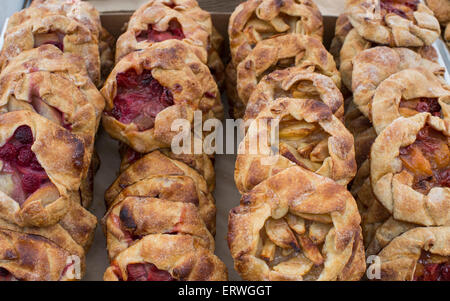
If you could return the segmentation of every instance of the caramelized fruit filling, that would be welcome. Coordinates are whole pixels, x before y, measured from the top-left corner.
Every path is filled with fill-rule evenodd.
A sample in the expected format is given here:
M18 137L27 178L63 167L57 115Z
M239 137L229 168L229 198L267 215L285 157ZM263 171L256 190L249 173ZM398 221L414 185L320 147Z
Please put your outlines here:
M423 251L421 256L417 263L414 275L414 281L450 281L450 261L449 257L436 255Z
M49 120L62 126L70 131L72 129L72 125L71 124L66 122L64 117L64 113L63 113L58 109L46 103L41 97L34 95L31 98L31 104L35 112Z
M413 20L414 16L413 14L418 8L419 0L381 0L380 2L381 16L385 16L386 14L393 13L401 17L406 19Z
M17 280L9 271L5 269L0 267L0 282L3 281L17 281Z
M441 117L441 107L439 103L437 98L427 98L423 97L409 100L403 100L400 102L399 109L400 114L404 117L410 117L415 115L418 113L428 112L429 113L436 117Z
M418 133L416 141L412 144L406 147L400 148L400 157L405 168L414 176L413 187L416 191L426 194L434 187L450 187L450 153L448 145L448 139L443 134L427 125Z
M144 70L141 74L137 74L133 68L127 71L117 74L117 93L114 99L114 107L110 114L119 121L125 124L133 123L137 125L138 129L142 131L153 128L156 116L161 111L174 104L172 93L166 88L161 85L152 75L150 70Z
M57 31L51 31L47 33L38 33L34 35L34 48L36 48L42 45L50 44L55 46L59 48L62 51L64 51L64 40L65 34L62 33Z
M165 31L158 31L154 29L152 24L148 24L148 29L140 32L136 37L138 42L145 41L160 42L171 39L183 40L185 37L180 23L176 20L171 20L169 23L169 28Z
M135 263L133 264L128 264L127 269L128 278L127 281L175 281L175 279L171 276L169 272L163 270L159 270L154 264L148 263Z
M0 174L0 186L3 192L7 194L21 205L32 194L45 185L52 185L47 174L40 164L31 148L34 142L32 132L30 127L24 125L17 128L13 135L0 149L0 158L3 164Z

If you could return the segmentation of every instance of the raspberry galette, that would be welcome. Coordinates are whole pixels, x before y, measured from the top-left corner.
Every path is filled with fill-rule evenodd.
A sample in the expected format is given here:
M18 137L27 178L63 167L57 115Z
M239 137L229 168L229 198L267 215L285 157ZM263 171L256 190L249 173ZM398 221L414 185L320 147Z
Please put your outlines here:
M235 173L235 180L238 190L242 193L250 192L253 187L281 171L287 168L298 165L325 177L331 178L341 185L346 185L351 181L356 173L354 142L353 137L338 118L333 115L329 107L321 101L310 99L280 98L266 107L250 125L245 137L239 147Z
M204 248L193 236L178 234L174 235L166 234L152 234L146 236L136 243L118 255L113 261L106 271L103 278L106 281L223 281L227 280L227 272L225 264L209 250Z
M248 0L237 7L231 16L228 30L230 42L230 47L233 65L237 67L240 62L244 60L260 42L273 37L288 34L302 34L313 37L322 42L323 30L322 16L318 8L313 1L305 0L287 0L283 1L271 0Z
M130 53L136 51L146 49L157 43L168 40L180 40L188 44L191 49L203 63L207 63L207 46L209 33L205 30L193 19L188 15L181 13L176 10L159 3L155 3L142 10L132 16L132 20L128 23L127 31L118 38L116 46L116 64L125 56Z
M258 281L265 280L273 281L278 280L359 280L364 273L365 261L360 225L360 218L355 201L346 188L330 180L298 166L295 166L284 170L256 186L252 191L242 197L241 205L231 210L229 217L228 243L238 272L246 280Z
M427 226L449 225L450 220L450 154L449 145L450 129L448 121L433 116L429 113L420 113L408 118L400 117L394 121L379 134L372 147L371 154L371 181L374 193L377 198L396 220Z
M22 226L48 226L57 223L67 212L70 204L69 193L78 190L83 175L89 166L87 155L83 141L65 129L32 112L24 111L17 111L0 115L0 159L1 163L0 182L0 217L12 223Z
M82 61L91 79L97 86L100 81L100 61L98 43L97 37L93 36L89 29L82 24L68 17L61 15L44 15L43 17L30 19L19 26L13 28L12 32L6 35L0 58L0 66L2 70L18 55L24 51L36 48L42 45L50 44L55 46L63 52L73 54L82 57Z
M418 0L351 0L347 2L346 11L349 19L353 26L364 39L383 45L387 45L393 47L418 47L426 45L431 45L435 40L439 38L441 32L439 23L430 9Z
M121 60L116 66L103 87L102 92L106 100L106 107L103 117L103 126L112 137L123 142L139 152L144 153L157 149L171 146L172 138L178 133L171 130L172 121L179 119L185 119L193 123L194 111L201 110L203 120L215 117L221 118L223 111L219 90L209 70L190 49L187 44L176 40L166 40L140 52L133 52Z

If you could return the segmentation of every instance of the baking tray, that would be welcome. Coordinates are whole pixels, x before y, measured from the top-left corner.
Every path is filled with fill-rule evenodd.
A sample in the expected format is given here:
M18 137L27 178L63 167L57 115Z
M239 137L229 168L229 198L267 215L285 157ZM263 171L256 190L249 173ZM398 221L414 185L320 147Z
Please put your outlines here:
M96 143L96 148L101 160L101 166L95 178L94 187L94 201L90 211L97 216L99 222L93 244L86 257L86 274L83 281L95 281L102 280L103 274L109 264L106 251L106 242L100 222L106 210L104 202L104 192L117 177L120 164L120 159L118 151L118 142L110 138L103 129L100 129ZM240 196L234 184L234 170L236 155L216 155L215 163L216 177L216 188L214 195L216 201L217 213L216 253L227 265L230 280L242 280L233 267L233 261L229 251L226 238L228 227L228 214L231 209L239 204ZM124 23L127 22L133 12L127 11L105 12L101 14L102 25L116 37L120 35ZM214 25L227 41L227 29L230 13L212 13ZM334 34L336 16L324 16L324 44L328 47ZM438 52L440 65L446 66L447 71L450 67L450 55L448 49L443 41L438 40L434 45ZM226 95L222 95L222 100L225 106L226 118L230 118L228 114L228 107ZM3 36L7 21L6 19L0 39L0 49L3 44ZM450 75L446 70L445 78L450 84Z

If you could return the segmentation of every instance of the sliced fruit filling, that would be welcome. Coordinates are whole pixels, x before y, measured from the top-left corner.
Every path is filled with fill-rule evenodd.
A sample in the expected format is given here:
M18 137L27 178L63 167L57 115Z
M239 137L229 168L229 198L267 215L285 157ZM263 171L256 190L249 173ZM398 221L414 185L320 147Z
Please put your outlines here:
M448 138L438 131L427 125L418 133L416 141L412 144L406 147L400 148L400 157L406 170L414 176L413 187L416 191L426 194L434 187L450 187L450 153L448 143Z
M114 107L111 112L112 116L122 123L127 124L134 123L140 131L147 130L153 128L156 116L161 111L174 104L172 93L166 88L161 85L152 75L150 70L144 70L141 74L137 74L133 68L129 70L118 74L116 78L117 82L117 93L114 99Z
M2 168L0 174L0 189L16 201L21 205L34 193L40 188L43 187L50 189L54 186L51 182L47 174L38 161L35 154L31 149L34 141L32 132L29 126L24 125L17 128L13 135L0 149L0 159L2 162Z
M400 102L399 109L400 114L404 117L408 117L413 116L419 113L427 112L432 114L432 115L437 117L441 117L441 107L439 103L437 98L427 98L423 97L409 100L403 100Z
M72 129L72 125L71 124L66 122L64 117L64 113L63 113L58 109L46 103L41 97L34 95L31 98L31 104L34 109L37 113L53 122L62 126L70 131Z
M441 256L429 253L424 251L421 256L416 265L414 276L414 281L450 281L450 258L447 256Z
M261 238L258 256L265 261L274 270L295 277L301 276L307 279L312 280L318 277L323 268L324 258L320 251L327 235L332 225L324 223L306 220L301 217L288 213L284 218L278 219L269 218L266 222L264 227L260 232Z
M36 33L34 36L34 48L36 48L42 45L50 44L55 46L59 48L62 51L64 51L64 40L65 34L62 33L58 31L49 31L51 32L43 33Z
M136 37L138 42L145 41L157 42L161 42L167 40L174 39L181 40L185 38L181 25L177 20L170 20L168 28L166 31L159 31L153 28L153 25L151 24L148 25L148 29L140 32Z
M128 278L127 281L175 281L175 279L171 276L169 272L163 270L159 270L154 264L148 263L136 263L134 264L129 264L127 267Z
M392 13L397 15L405 19L414 20L414 16L413 14L418 8L419 0L381 0L380 3L381 16L386 16L386 14Z

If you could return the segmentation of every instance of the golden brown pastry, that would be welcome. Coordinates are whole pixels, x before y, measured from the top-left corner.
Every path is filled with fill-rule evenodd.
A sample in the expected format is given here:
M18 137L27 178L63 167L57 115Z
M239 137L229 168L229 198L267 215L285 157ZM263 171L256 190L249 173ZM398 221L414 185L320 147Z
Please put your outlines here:
M146 8L135 12L128 24L127 31L118 38L116 45L116 64L125 56L130 53L136 51L146 49L157 43L171 39L180 40L188 44L191 49L203 63L207 63L207 46L209 35L193 18L167 6L161 3L156 2L146 6Z
M432 11L424 4L416 0L347 0L346 12L350 21L360 36L367 40L383 45L388 45L392 47L418 47L432 44L435 40L439 38L441 32L439 24Z
M196 239L189 235L152 234L146 236L138 242L118 255L106 271L103 280L108 281L223 281L227 280L227 273L225 265L212 253L207 249L203 248Z
M222 87L224 79L224 66L221 58L220 58L223 42L223 38L213 25L210 13L200 8L196 0L151 0L139 7L132 15L128 24L127 29L129 29L136 26L134 22L139 22L141 16L145 14L145 11L150 10L153 6L157 7L164 6L167 14L163 17L169 19L174 10L176 15L181 14L188 19L188 23L192 24L191 20L198 24L208 35L207 42L205 46L208 55L207 64L219 87ZM168 32L157 34L162 39L173 38L169 28ZM201 37L204 34L199 33Z
M440 23L440 24L444 26L450 22L450 1L448 0L425 0L426 4L433 12L435 16Z
M338 118L333 115L329 107L322 102L316 100L308 99L280 98L265 108L251 124L244 139L239 146L235 172L235 180L238 190L242 193L247 193L256 185L285 169L297 165L310 170L318 174L332 179L342 185L348 184L353 178L356 173L356 167L353 137ZM279 142L274 140L273 130L278 130ZM263 123L268 120L275 120L276 123Z
M105 106L105 101L103 97L89 78L83 60L78 56L62 52L53 45L44 45L37 48L23 52L13 59L9 65L2 71L2 75L6 75L6 78L14 78L13 73L17 76L24 73L43 72L55 74L72 82L94 107L98 126L101 118L101 114ZM3 78L1 83L3 86Z
M127 197L158 198L168 201L185 203L189 203L198 207L198 214L206 225L208 230L215 235L215 224L216 210L213 197L209 194L202 191L194 179L186 175L172 175L162 172L155 175L151 175L143 179L138 180L121 190L112 203L108 204L109 208L113 208L120 209L124 201ZM163 214L159 212L157 214Z
M240 62L244 60L260 42L272 37L293 33L307 35L322 41L323 29L322 16L318 8L313 1L307 0L287 0L283 1L269 0L249 0L240 4L234 11L230 18L228 30L230 42L230 47L233 65L237 67Z
M345 104L346 106L344 120L346 128L351 132L354 137L355 143L355 157L357 164L358 168L368 159L370 152L371 146L375 139L377 135L369 119L362 114L354 103L352 97L346 99Z
M409 231L396 238L378 254L381 262L381 280L388 281L450 281L450 227L430 227L426 228L416 228Z
M69 206L69 194L79 189L82 176L89 165L88 156L83 141L65 129L32 112L18 111L0 115L1 145L0 155L2 168L0 186L1 201L0 205L0 215L3 219L21 226L47 226L55 224L67 213Z
M343 13L338 16L336 21L335 28L335 34L331 42L330 48L329 52L333 55L335 61L338 68L340 67L340 52L346 37L353 28L348 18L347 14Z
M145 153L160 148L166 148L171 146L172 138L178 133L171 130L172 122L177 119L184 119L193 122L194 110L201 110L203 114L203 120L222 116L223 109L218 88L206 65L200 61L185 43L175 40L168 40L156 44L145 50L131 53L118 63L108 78L102 91L106 101L106 107L103 117L103 126L112 137L129 145L138 152Z
M14 27L5 37L4 45L0 54L0 66L2 70L8 65L11 60L25 50L29 50L46 44L50 44L55 46L65 53L71 53L81 57L89 75L94 84L99 84L100 80L100 61L98 43L97 37L93 36L89 29L82 24L68 17L61 15L45 15L40 18L32 18L18 26Z
M359 280L364 273L365 267L364 251L360 226L360 218L356 204L350 193L342 186L329 179L323 177L298 166L294 166L283 171L263 182L241 198L241 205L230 211L229 222L228 244L235 262L235 268L245 280Z
M209 196L209 190L205 179L196 171L180 161L172 159L166 156L159 151L154 151L144 156L133 164L120 174L113 184L111 185L105 193L105 200L108 207L123 189L139 181L151 176L158 175L186 176L192 178L200 191Z
M450 23L448 24L447 24L444 35L444 39L447 44L448 47L450 47Z
M204 178L207 183L209 191L214 191L215 185L215 172L213 163L211 158L205 154L201 155L197 155L175 154L168 149L160 149L159 151L168 157L172 159L180 161L186 164L195 170ZM132 164L143 157L145 154L140 153L133 150L133 149L122 143L120 145L119 152L121 157L121 161L120 172L122 172L128 168Z
M421 68L403 70L389 77L380 84L374 94L371 104L371 112L372 120L375 130L379 133L395 120L400 117L410 117L422 112L426 112L450 122L450 87L444 84L429 70Z
M289 34L272 38L259 42L253 50L248 55L237 67L237 90L241 101L246 105L251 95L255 90L258 83L263 76L273 71L295 66L311 72L318 72L331 78L340 88L340 76L332 56L327 51L320 41L314 38L303 35L295 34Z
M370 119L370 107L372 99L378 86L386 79L392 75L403 70L420 67L428 70L438 76L443 76L445 69L437 63L423 58L418 54L411 50L404 48L375 47L362 52L353 59L353 77L352 81L353 99L355 103L363 114Z
M73 278L68 273L72 265L77 264L72 257L78 255L56 244L45 237L34 234L29 234L7 230L0 229L0 281L57 281L78 280Z
M172 191L166 196L144 197L132 196L124 198L123 200L112 205L104 219L106 229L107 243L109 256L112 260L121 252L129 247L143 237L152 234L169 234L173 235L184 234L192 236L204 248L214 252L214 238L208 230L200 215L196 205L192 200L185 199L182 194ZM171 185L171 177L156 180L161 184L167 183ZM172 190L175 188L172 184Z
M285 69L277 70L263 77L258 84L255 90L252 94L247 104L244 120L255 119L259 112L263 111L266 106L280 98L314 99L323 102L330 108L331 112L339 118L344 115L344 101L341 93L332 79L319 73L310 72L301 67L293 67Z
M449 139L450 133L448 120L444 120L433 116L429 113L421 113L408 118L401 117L395 120L380 133L372 146L371 155L371 181L374 194L380 202L392 215L397 220L427 226L435 226L448 225L450 221L450 162Z

